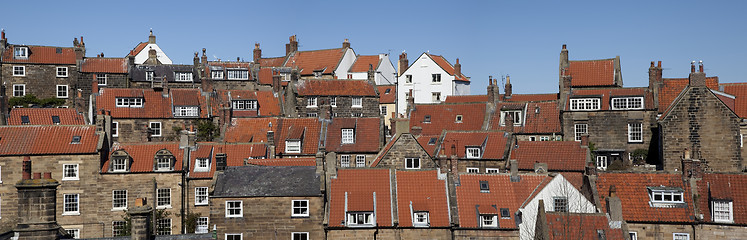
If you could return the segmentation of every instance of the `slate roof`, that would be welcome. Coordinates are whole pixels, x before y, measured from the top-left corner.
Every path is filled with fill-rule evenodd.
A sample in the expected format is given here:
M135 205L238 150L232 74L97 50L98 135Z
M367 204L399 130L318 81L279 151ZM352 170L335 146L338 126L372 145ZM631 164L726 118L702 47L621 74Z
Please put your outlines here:
M493 131L489 132L485 131L475 132L459 132L449 131L444 134L443 142L438 149L443 149L448 156L455 155L461 159L466 159L466 147L479 147L481 150L481 159L485 160L488 159L494 160L503 159L506 151L507 141L509 136L506 132L500 131ZM455 147L456 152L452 154L452 146Z
M663 113L673 102L682 91L688 86L689 82L689 78L665 78L662 80L662 84L659 91L659 113ZM719 85L719 81L718 77L706 77L706 86L711 89L718 89Z
M297 85L298 95L301 96L377 96L373 85L372 85L366 80L299 80Z
M641 87L639 88L611 88L589 89L572 89L571 94L568 95L568 99L591 97L601 98L600 104L600 110L611 110L611 98L618 97L644 97L644 109L654 109L653 95L648 91L648 88ZM570 99L565 109L570 110Z
M508 208L510 214L510 218L503 218L499 217L498 224L498 229L518 229L515 219L515 214L525 201L529 201L530 195L541 190L552 178L545 175L524 174L520 175L521 179L517 182L511 182L510 175L502 174L460 174L460 181L461 185L456 187L457 200L459 219L459 226L465 228L475 228L479 227L477 220L480 214L496 214L500 215L500 208ZM480 187L480 181L487 181L489 188L489 192L481 192Z
M40 46L26 45L9 45L2 55L2 59L4 63L14 63L37 64L58 64L75 65L76 63L74 48L68 47ZM28 47L28 58L18 59L14 58L14 47Z
M167 97L163 97L163 92L158 92L151 89L121 88L104 88L100 90L100 95L96 97L96 110L104 109L111 112L112 118L148 118L152 119L161 118L174 118L173 109L174 106L199 106L199 118L205 118L209 117L209 110L207 107L206 97L201 95L201 89L171 89ZM116 99L121 97L134 98L144 98L143 107L116 107Z
M327 126L327 136L326 149L331 152L348 153L376 153L379 151L380 129L380 118L333 118L331 123ZM342 135L342 129L348 129L350 128L354 129L354 143L350 144L343 144L341 139Z
M205 76L211 79L216 80L228 80L228 74L226 70L234 69L238 69L245 70L249 71L248 78L247 80L253 80L253 77L251 73L252 63L248 62L223 61L222 61L208 61L205 71ZM219 71L224 72L222 79L212 78L212 71ZM229 80L232 81L238 81L236 80Z
M604 232L606 239L623 239L623 232L621 228L612 229L606 215L602 213L570 213L548 212L546 214L550 240L551 239L574 239L597 240L599 239L598 232L600 230Z
M499 103L496 105L497 111L491 115L490 125L491 129L508 131L508 129L505 125L501 127L501 114L499 110L521 110L524 114L523 125L514 125L513 130L514 133L525 134L541 134L562 133L562 127L560 121L560 113L558 110L558 101L551 101L549 102L530 102L522 104L520 103Z
M263 159L247 159L247 165L270 166L316 166L316 159L312 157L303 157L299 158L285 158Z
M345 209L347 204L347 211L353 211L355 212L366 211L374 212L374 192L376 195L376 208L375 217L377 226L393 226L393 222L392 209L390 171L389 169L340 169L336 177L331 179L330 187L329 214L329 227L343 227L346 217Z
M412 227L412 216L411 207L413 212L426 211L429 213L429 219L430 227L450 227L450 216L447 188L446 174L439 174L438 170L432 170L430 171L396 171L397 191L397 204L399 220L399 225L403 227Z
M320 185L320 179L316 172L316 167L296 166L239 166L237 167L228 167L224 170L223 174L219 174L216 181L212 197L281 197L304 196L321 196Z
M278 118L239 118L232 120L232 124L227 129L224 138L224 142L252 142L256 143L263 142L267 142L267 131L271 130L275 132L275 138L278 138L277 132L278 122Z
M610 187L614 185L616 189L616 195L621 199L623 216L624 220L630 222L675 223L695 223L692 195L689 185L683 182L681 174L651 173L599 173L597 183L597 190L601 196L608 196L610 191ZM651 207L648 187L663 187L683 189L683 193L685 207L668 208L662 207ZM601 201L600 209L606 209L606 205L605 201Z
M712 208L711 201L718 200L732 201L732 207L733 223L743 225L747 224L747 187L747 175L743 174L731 174L709 173L705 173L701 180L697 181L698 191L701 197L697 198L700 214L703 214L703 221L710 222L714 222L712 216Z
M256 100L258 105L257 110L243 110L233 109L232 117L258 117L277 116L282 115L279 98L271 91L238 90L216 90L216 101L212 104L213 112L218 114L220 111L220 105L232 107L232 100Z
M97 148L100 136L95 133L95 126L5 126L0 128L0 156L23 155L44 155L67 154L88 154L97 153ZM80 136L80 143L73 143L72 141L74 136Z
M88 73L111 73L124 74L128 73L128 62L126 58L85 58L81 65L81 72Z
M286 67L295 67L301 70L300 74L305 76L312 75L316 71L322 71L323 74L334 74L334 72L337 68L345 53L346 48L338 48L334 49L330 49L307 51L297 51L288 56L283 66Z
M192 164L190 167L189 178L212 178L216 170L216 156L219 154L225 154L226 158L226 166L243 166L246 158L263 158L267 156L267 146L264 144L232 144L207 142L205 143L197 143L197 149L190 155ZM210 166L208 171L196 171L196 159L209 158Z
M416 104L416 109L410 113L410 128L417 126L422 127L422 135L435 135L439 134L444 130L461 130L465 131L474 130L481 130L486 112L486 103L472 103L470 104ZM462 115L462 121L457 123L456 119L456 115ZM426 116L429 116L431 122L425 122Z
M465 81L469 82L470 81L468 77L467 77L462 74L458 75L455 75L455 70L452 64L447 61L444 57L440 55L436 55L428 53L424 53L427 55L448 74L454 76L456 81Z
M381 61L378 55L359 55L356 59L352 66L350 68L348 72L367 72L369 69L369 64L372 65L373 69L376 70L381 62Z
M725 93L735 96L735 103L733 109L736 114L741 118L747 118L747 83L724 83L719 85Z
M519 165L519 169L524 170L534 170L534 163L547 163L548 171L584 171L587 153L587 149L581 147L580 142L570 141L519 141L514 148L511 155L511 159L517 160Z
M173 171L181 171L184 150L179 149L178 143L168 142L163 143L116 143L113 145L108 157L104 163L101 170L102 174L108 172L112 154L116 151L123 150L128 154L131 159L129 171L131 173L138 173L155 172L154 167L154 160L157 152L163 149L168 150L175 157L175 162Z
M394 85L378 85L377 88L378 88L379 96L379 103L382 104L392 104L396 103L396 86ZM387 90L389 90L388 94Z
M569 66L568 70L571 77L571 87L594 86L611 86L615 85L615 73L614 58L610 59L593 60L573 61L569 61Z
M27 116L29 125L86 125L83 114L78 114L76 110L71 108L12 108L8 120L8 125L24 125L22 116ZM55 124L52 119L53 115L59 117L59 122Z
M146 78L146 72L154 71L154 77L157 79L165 77L168 83L197 83L201 82L192 65L185 65L167 64L165 65L138 65L130 68L130 76L132 81L137 82L150 82ZM192 73L192 81L176 81L174 73L176 72L188 72Z

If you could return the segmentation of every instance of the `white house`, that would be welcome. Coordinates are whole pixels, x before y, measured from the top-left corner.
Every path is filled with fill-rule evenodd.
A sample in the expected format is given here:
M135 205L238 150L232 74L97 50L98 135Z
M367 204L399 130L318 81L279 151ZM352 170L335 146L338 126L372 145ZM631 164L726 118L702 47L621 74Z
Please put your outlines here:
M415 103L438 103L444 100L447 96L456 95L466 95L470 94L470 79L461 73L461 65L458 58L453 66L444 57L427 53L423 53L405 70L400 75L397 83L398 87L397 94L397 104L399 113L405 113L407 104L407 100L411 89ZM405 52L400 58L400 66L406 66L407 59ZM405 64L401 63L405 60Z
M396 83L396 71L390 59L388 54L380 54L376 55L358 55L354 64L350 68L348 75L348 79L367 79L368 75L369 65L373 67L375 74L374 79L377 85L391 85Z
M156 51L157 60L162 64L172 64L172 61L156 43L156 38L151 29L148 42L141 42L129 53L135 56L134 64L143 64L148 58L148 51L151 49L157 50Z

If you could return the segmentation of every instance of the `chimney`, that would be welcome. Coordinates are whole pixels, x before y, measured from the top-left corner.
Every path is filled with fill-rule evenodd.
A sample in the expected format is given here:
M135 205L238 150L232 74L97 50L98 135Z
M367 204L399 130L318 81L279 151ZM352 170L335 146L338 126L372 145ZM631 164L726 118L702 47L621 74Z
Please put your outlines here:
M145 198L137 198L135 202L135 206L127 211L130 214L131 218L130 232L131 234L130 238L133 240L150 240L152 237L151 221L151 217L153 214L153 208L150 206L148 206Z
M654 62L655 61L651 61L651 64L649 70L649 90L653 93L654 99L659 99L659 90L662 84L663 84L662 75L661 61L658 61L658 63L655 67ZM654 104L655 108L659 108L658 101L654 101Z
M461 76L461 65L458 57L456 60L456 62L453 67L454 67L454 76L456 77Z
M580 142L581 146L585 146L588 147L589 143L589 135L587 134L582 134L581 136L581 140Z
M510 99L512 94L512 86L510 82L510 76L507 75L506 78L506 82L504 86L504 93L505 91L504 98L506 99Z
M343 43L342 44L342 48L350 48L350 44L349 39L345 39Z
M504 120L505 130L506 132L513 133L514 131L514 122L513 118L511 114L505 114Z
M549 227L547 223L547 218L545 209L544 204L544 200L540 199L538 202L538 211L536 219L535 230L535 235L534 239L537 240L550 240Z
M22 179L26 180L31 178L32 163L30 157L31 156L24 156L22 168Z
M267 131L267 142L268 146L267 148L268 154L268 158L276 158L275 153L275 144L274 133L272 130L268 130L270 131Z
M154 34L153 35L152 27L150 30L148 41L149 44L155 44L156 42L156 38Z
M398 66L398 76L400 76L400 78L405 71L406 71L409 66L409 60L407 59L407 55L404 51L399 55Z
M5 49L7 46L7 39L5 34L5 30L3 28L0 32L0 53L2 53Z
M227 166L227 157L225 153L219 153L215 155L216 161L216 170L219 171L224 171Z
M513 182L518 182L522 179L521 178L518 174L518 161L514 159L515 160L509 160L510 170L510 181Z
M82 91L81 89L77 89L77 94L75 100L74 100L76 112L80 114L86 113L85 112L85 100L82 96ZM1 117L0 120L2 120Z
M207 59L206 52L206 48L202 48L202 50L201 63L207 65Z
M367 72L367 79L374 87L374 89L376 84L375 79L375 75L376 73L374 69L373 68L372 64L369 64L369 68Z
M158 59L157 58L157 51L151 47L150 47L148 51L148 58L145 62L144 64L151 65L159 65L160 63Z
M605 198L606 202L607 212L608 212L610 217L610 221L617 221L622 222L623 220L621 199L620 198L616 196L616 185L611 185L609 191L609 196Z
M82 62L86 52L84 43L83 42L83 38L81 35L81 42L77 43L77 37L74 41L74 49L76 61L76 63L79 67L81 62Z
M689 83L690 87L704 87L706 86L705 82L706 78L706 74L703 71L703 66L702 61L700 62L699 67L700 72L695 72L695 61L694 61L692 62L691 63L691 72L689 75Z
M560 54L559 67L559 89L560 99L561 103L559 107L564 110L566 98L570 91L570 78L568 70L569 70L569 62L568 51L565 44L563 44L562 49Z
M51 178L51 173L45 173L43 179L41 173L34 173L34 178L30 178L31 170L31 163L28 157L24 157L23 174L23 179L14 185L17 189L18 203L18 215L17 224L13 230L16 234L17 239L58 239L61 237L60 228L56 220L56 192L59 182Z
M261 57L262 50L260 49L260 45L259 43L255 43L255 47L253 51L253 61L254 63L258 63L262 56Z
M411 88L409 91L409 95L407 99L407 108L406 112L407 116L405 117L409 117L410 112L415 110L415 105L414 100L413 91Z
M489 81L486 92L487 93L488 101L489 102L494 103L495 101L496 103L495 98L496 97L493 91L493 81L492 76L489 76Z
M289 42L290 43L286 44L286 56L288 56L292 53L298 51L298 42L296 36L297 35L293 35L289 37Z

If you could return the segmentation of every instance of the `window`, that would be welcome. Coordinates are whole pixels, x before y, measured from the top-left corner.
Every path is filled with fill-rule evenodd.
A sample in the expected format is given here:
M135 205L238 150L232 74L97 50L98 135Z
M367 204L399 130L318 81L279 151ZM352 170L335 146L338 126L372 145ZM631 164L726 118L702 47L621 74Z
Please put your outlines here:
M197 117L199 113L198 107L194 106L177 106L179 107L174 107L174 116L177 117Z
M458 123L462 123L463 117L463 115L457 115L455 119L455 122Z
M600 99L598 98L580 98L578 99L571 99L571 101L570 110L575 111L581 111L585 110L588 111L595 110L599 110L600 108Z
M441 94L440 92L432 92L432 102L440 102Z
M406 75L405 76L406 82L404 83L412 83L412 75L408 75L410 74Z
M536 141L536 136L530 136L529 139L529 141Z
M103 86L107 85L107 75L102 73L98 73L100 74L96 74L96 79L99 86Z
M226 233L225 235L225 239L228 240L242 240L243 236L242 234L238 233Z
M171 163L171 159L167 157L158 157L156 161L156 170L161 171L165 171L172 170Z
M481 214L480 217L480 226L484 228L491 227L497 227L497 215L483 214Z
M126 234L126 228L125 230L126 224L126 222L124 221L113 221L112 224L112 235L115 236L124 236L125 232Z
M341 167L346 168L350 167L350 155L341 155L340 158L340 163Z
M126 171L126 158L116 157L112 159L112 170L115 172Z
M501 218L505 219L509 219L510 217L510 213L508 208L500 208L500 212Z
M248 80L248 70L227 70L227 75L229 80Z
M57 98L68 98L68 85L57 85L56 88L56 94Z
M481 156L481 149L477 147L467 147L466 150L466 157L469 159L479 159Z
M611 104L612 110L622 110L639 109L643 109L643 97L623 97L621 98L612 98L612 102Z
M387 113L387 106L385 105L381 105L380 108L380 113L381 115L385 115L386 117Z
M690 239L690 235L687 233L673 233L673 240L688 240Z
M79 164L63 164L63 176L62 181L69 180L79 180L78 169Z
M650 189L650 194L651 202L656 204L657 203L662 203L666 204L669 203L684 203L683 196L683 191L678 189ZM665 206L658 206L661 207L667 207Z
M208 187L196 187L195 190L195 205L208 205Z
M25 76L25 66L13 66L13 76Z
M733 223L733 201L712 201L712 217L714 222L718 222Z
M630 240L638 240L637 233L638 232L629 232L629 234Z
M66 67L56 67L56 76L59 77L68 77L68 68Z
M114 190L113 193L113 198L112 202L113 206L113 210L119 210L126 209L127 207L127 190Z
M161 218L163 219L158 219L156 225L156 235L171 235L171 233L172 223L170 218Z
M437 141L437 138L435 137L431 137L433 138L430 138L427 144L430 145L435 145Z
M148 129L152 131L152 135L150 136L158 137L156 136L161 136L161 122L151 122L149 123L150 129Z
M567 197L553 197L553 207L555 212L568 212L568 201Z
M540 141L550 141L550 137L548 136L540 136Z
M205 172L209 170L209 159L207 158L198 158L196 159L195 172Z
M356 167L365 167L366 163L366 159L365 155L357 155L356 158Z
M606 170L608 166L608 160L607 156L597 156L596 159L597 164L597 168L601 170Z
M522 117L522 111L520 110L516 110L514 111L501 111L501 126L505 126L506 124L506 119L507 119L509 115L513 120L513 124L514 126L518 126L522 125L523 122Z
M318 117L318 113L312 112L311 113L307 113L307 117Z
M586 124L576 124L574 125L575 137L575 141L581 141L581 136L588 133L587 131L588 127L588 125Z
M307 200L292 200L292 217L308 217L309 215L309 201Z
M171 208L171 189L169 188L166 188L162 189L157 189L157 208Z
M441 74L432 74L432 82L435 83L440 83L441 81Z
M114 121L113 120L111 129L112 137L118 137L118 124L119 126L118 122Z
M419 158L405 158L405 168L408 169L420 169L420 162Z
M348 215L347 224L349 226L357 226L355 225L362 226L366 226L364 225L373 226L374 224L373 216L374 218L373 212L350 212L346 215Z
M317 107L317 97L311 97L307 98L307 108L313 108Z
M233 109L236 110L257 110L258 106L258 105L256 100L233 100L232 103Z
M214 79L222 79L224 78L224 74L223 70L211 70L211 78Z
M330 106L333 107L337 107L337 97L331 97L330 100Z
M79 208L79 194L64 194L64 201L63 214L61 215L80 215Z
M496 174L500 172L500 169L496 168L486 168L486 173L491 174Z
M357 113L352 113L352 116L355 117L362 117L362 113L360 112L355 112Z
M143 98L116 98L116 107L143 107Z
M175 81L191 81L193 80L193 76L192 72L176 72L175 71L174 76Z
M65 229L67 233L75 239L79 239L80 237L80 229Z
M468 167L467 169L467 173L479 173L479 168L474 168Z
M80 143L81 139L81 136L73 136L71 142L71 144L80 144L81 142Z
M355 108L361 108L362 106L362 97L352 97L352 107Z
M343 144L350 144L354 143L354 129L351 128L341 129L342 133L341 140Z
M153 71L147 71L146 74L146 81L153 81L155 76L155 75Z
M429 115L425 115L424 118L423 123L430 123L431 121L431 116Z
M489 193L490 189L489 188L489 182L487 181L479 181L480 192L485 193Z
M226 210L226 218L232 218L243 217L243 205L242 207L243 202L241 201L226 201L226 206L225 204Z
M385 91L385 94L389 94L391 92L391 88L387 88Z
M196 226L195 233L199 233L197 234L204 233L208 233L209 231L209 218L207 217L199 217L196 222Z
M28 58L28 47L14 47L14 58L19 59L23 59Z
M413 215L413 226L418 227L425 227L429 226L429 213L427 212L414 212Z
M309 238L309 233L307 232L292 232L292 240L308 240Z
M13 87L13 97L21 97L25 96L25 84L14 84Z
M300 140L286 140L285 151L287 153L300 153L301 151L301 144Z
M628 126L628 142L643 142L643 138L642 133L643 135L642 128L642 123L629 123Z
M55 115L51 116L52 121L54 125L59 125L60 123L60 117Z

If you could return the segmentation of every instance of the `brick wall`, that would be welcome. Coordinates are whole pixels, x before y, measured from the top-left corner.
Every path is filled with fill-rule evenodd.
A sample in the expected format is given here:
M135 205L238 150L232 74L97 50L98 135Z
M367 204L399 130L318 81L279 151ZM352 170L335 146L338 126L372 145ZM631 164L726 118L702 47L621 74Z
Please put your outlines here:
M309 232L309 239L324 239L324 230L322 224L324 217L324 209L323 197L318 197L263 197L241 198L211 198L210 217L211 224L217 224L218 239L224 239L225 233L242 233L244 239L290 239L292 232ZM243 217L237 218L225 218L225 202L230 200L239 200L243 201ZM309 217L291 217L292 209L292 200L309 200Z

